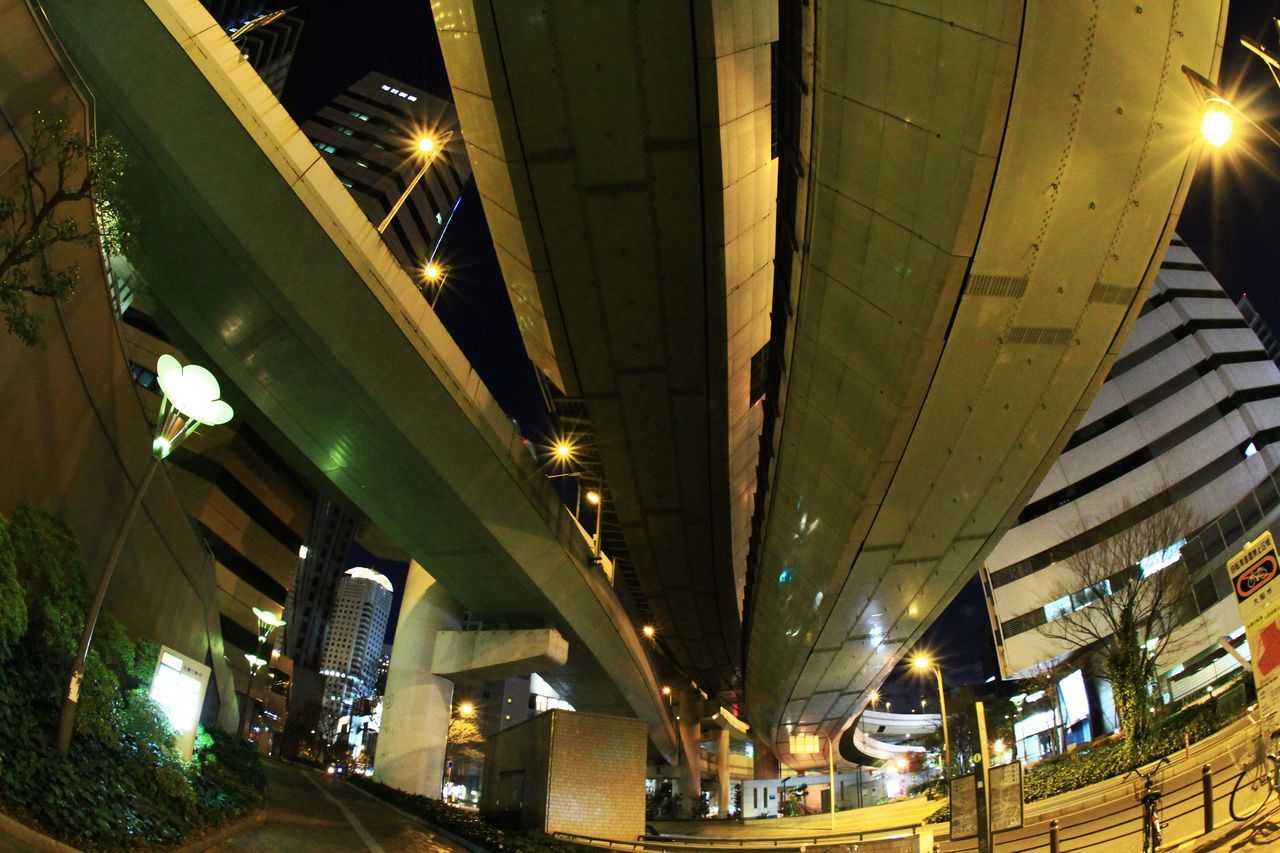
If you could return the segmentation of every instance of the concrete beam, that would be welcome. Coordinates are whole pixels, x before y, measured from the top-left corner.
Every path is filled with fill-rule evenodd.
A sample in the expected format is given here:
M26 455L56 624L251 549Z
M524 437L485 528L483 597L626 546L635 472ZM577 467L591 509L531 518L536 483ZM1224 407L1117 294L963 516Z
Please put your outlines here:
M569 643L554 627L541 629L466 631L438 631L432 656L432 671L435 675L448 677L457 683L483 683L534 672L542 673L564 665L568 661Z

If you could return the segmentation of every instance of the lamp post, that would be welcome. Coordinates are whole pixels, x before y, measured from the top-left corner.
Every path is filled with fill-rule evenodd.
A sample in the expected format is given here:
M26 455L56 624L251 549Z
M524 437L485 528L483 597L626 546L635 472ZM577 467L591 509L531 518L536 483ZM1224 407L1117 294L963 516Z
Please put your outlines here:
M164 394L154 432L151 457L130 501L98 582L85 621L62 704L56 738L58 753L65 757L69 752L86 658L109 583L147 488L162 461L203 423L212 426L227 423L233 416L232 407L220 398L220 385L207 369L194 365L182 366L175 357L165 354L157 361L157 380Z
M378 234L384 233L386 229L413 190L424 176L431 165L452 137L452 132L446 132L438 138L427 136L420 137L415 143L416 151L425 157L421 168L377 227Z
M241 737L248 739L252 718L253 699L252 692L258 672L269 661L261 656L266 654L267 643L274 630L286 624L284 620L273 613L254 607L253 611L257 619L259 634L257 655L245 654L250 666L250 677L246 691L245 704L241 724Z
M424 282L434 287L434 291L428 305L434 309L448 276L449 269L433 261L427 261L422 270Z
M599 557L601 552L601 523L603 511L602 498L600 493L594 490L589 490L586 495L587 501L596 508L595 515L595 530L593 540L593 556Z
M939 704L944 742L943 778L949 778L950 770L950 757L949 738L945 700L945 694L940 669L926 655L918 655L913 662L913 667L921 672L931 670L936 677L939 697Z

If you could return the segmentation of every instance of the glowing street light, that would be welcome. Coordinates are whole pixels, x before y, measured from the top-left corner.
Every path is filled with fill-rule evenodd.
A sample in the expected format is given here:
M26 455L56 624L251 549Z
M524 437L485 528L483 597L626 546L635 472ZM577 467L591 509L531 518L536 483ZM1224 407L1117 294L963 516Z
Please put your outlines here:
M944 757L943 772L944 778L949 778L950 764L950 751L944 688L940 669L926 655L920 654L915 657L912 663L914 669L920 672L931 671L936 675L939 698L939 703L942 729L944 740Z
M1221 88L1185 64L1181 69L1204 106L1200 127L1201 136L1216 148L1221 148L1233 135L1236 116L1242 119L1276 146L1280 148L1280 134L1268 124L1257 122L1234 103ZM1275 70L1280 67L1276 58L1260 45L1246 38L1241 39L1243 45L1261 57Z
M422 156L424 161L421 168L377 227L378 234L384 233L387 227L403 205L410 194L425 175L431 165L440 154L448 143L452 136L452 132L446 132L437 138L426 135L421 136L414 141L414 148L418 154Z
M1210 106L1204 113L1200 128L1202 136L1212 145L1216 148L1221 148L1232 136L1234 121L1228 112L1215 106Z
M76 656L69 675L67 691L63 698L56 738L57 751L65 757L69 752L86 658L104 599L113 573L148 486L161 462L202 424L213 426L228 423L233 416L233 408L220 398L220 386L215 377L205 368L195 365L183 366L175 357L165 354L158 358L156 374L163 396L153 435L152 454L128 506L98 582L85 621Z
M868 696L869 704L874 708L875 708L881 697L878 691L872 690Z
M645 625L642 629L643 636L648 639L653 639L656 634L656 628L652 625Z
M459 707L459 715L464 718L469 718L475 715L475 706L470 702L462 702Z
M273 632L287 623L282 617L274 613L254 606L252 610L257 620L258 628L258 647L256 655L245 654L250 664L250 677L246 691L241 724L241 736L247 738L251 728L254 707L253 690L259 670L269 660L261 656L267 654L267 644Z

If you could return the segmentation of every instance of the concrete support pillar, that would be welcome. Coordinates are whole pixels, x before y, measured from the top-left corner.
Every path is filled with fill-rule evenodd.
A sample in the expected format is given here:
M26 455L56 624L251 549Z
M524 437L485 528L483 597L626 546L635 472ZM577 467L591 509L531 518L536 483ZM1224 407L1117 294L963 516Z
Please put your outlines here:
M701 793L701 765L700 744L701 740L700 705L699 698L687 691L679 691L677 726L680 744L679 784L680 796L678 807L678 814L689 817L692 813L693 801L690 797L699 797Z
M461 610L440 585L415 561L410 564L392 652L377 749L375 779L395 788L433 798L440 799L453 691L453 684L449 679L433 675L431 669L437 633L442 630L458 630L461 625Z
M729 819L731 809L730 786L730 732L728 728L723 727L718 731L717 750L717 792L719 812L724 819Z
M778 759L770 750L766 742L756 738L753 742L754 757L753 759L754 771L753 775L756 780L775 779L780 778L780 769Z

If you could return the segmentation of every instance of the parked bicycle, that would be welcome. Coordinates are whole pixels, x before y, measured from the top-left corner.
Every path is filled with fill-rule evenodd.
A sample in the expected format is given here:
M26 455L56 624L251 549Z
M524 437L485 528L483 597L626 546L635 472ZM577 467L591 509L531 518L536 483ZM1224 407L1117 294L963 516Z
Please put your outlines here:
M1252 744L1252 754L1234 785L1230 796L1229 805L1231 816L1238 821L1247 820L1259 812L1271 794L1280 787L1280 759L1274 744L1280 733L1280 728L1271 732L1269 738L1274 746L1269 751L1262 730L1262 720L1250 710L1250 719L1257 727L1257 735Z
M1165 757L1160 759L1146 774L1139 769L1132 770L1131 774L1136 775L1144 781L1140 801L1143 807L1143 853L1156 853L1162 841L1163 827L1160 807L1162 792L1157 784L1156 779L1162 766L1169 764L1169 759Z

